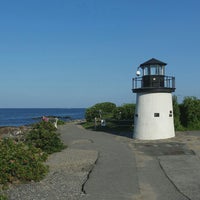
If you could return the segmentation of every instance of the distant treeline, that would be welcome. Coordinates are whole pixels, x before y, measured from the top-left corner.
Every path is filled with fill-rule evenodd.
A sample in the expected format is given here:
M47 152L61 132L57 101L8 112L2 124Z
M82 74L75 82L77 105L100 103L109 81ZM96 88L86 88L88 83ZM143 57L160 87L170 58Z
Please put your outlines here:
M200 130L200 99L199 99L195 97L185 97L182 103L180 104L178 103L177 98L176 96L173 96L173 104L174 120L175 130ZM99 118L109 120L122 120L133 121L135 110L136 104L124 104L121 106L115 106L117 105L111 102L102 102L104 103L99 103L94 105L86 110L85 115L85 119L89 122L94 122L94 118Z

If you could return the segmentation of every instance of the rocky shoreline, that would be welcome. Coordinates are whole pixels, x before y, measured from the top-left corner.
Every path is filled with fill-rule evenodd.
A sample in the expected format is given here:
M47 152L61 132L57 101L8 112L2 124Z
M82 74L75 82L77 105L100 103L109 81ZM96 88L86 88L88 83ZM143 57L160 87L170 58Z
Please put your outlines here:
M0 127L0 139L3 138L7 137L11 138L15 138L13 139L17 138L19 139L26 134L31 130L31 126L26 126L14 127L8 126L6 127Z
M26 134L32 129L32 125L26 125L22 126L18 126L20 127L14 126L4 126L0 127L0 139L6 137L16 138L20 137L19 138ZM84 119L80 119L78 120L70 120L65 122L65 124L73 122L76 123L81 123L85 121Z

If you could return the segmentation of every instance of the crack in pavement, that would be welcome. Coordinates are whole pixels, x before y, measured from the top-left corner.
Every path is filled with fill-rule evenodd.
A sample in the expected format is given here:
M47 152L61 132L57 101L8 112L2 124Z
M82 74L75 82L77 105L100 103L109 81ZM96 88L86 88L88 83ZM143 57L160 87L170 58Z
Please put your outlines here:
M91 167L91 168L88 172L88 174L85 181L83 182L81 191L82 191L83 194L87 194L86 189L85 191L85 186L88 181L93 170L97 164L99 157L99 152L98 152L96 161L94 163Z
M182 195L189 200L193 200L190 198L182 192L181 191L176 185L170 178L167 174L162 165L161 164L160 160L157 156L156 158L159 164L160 168L163 172L165 176L171 183L178 192Z

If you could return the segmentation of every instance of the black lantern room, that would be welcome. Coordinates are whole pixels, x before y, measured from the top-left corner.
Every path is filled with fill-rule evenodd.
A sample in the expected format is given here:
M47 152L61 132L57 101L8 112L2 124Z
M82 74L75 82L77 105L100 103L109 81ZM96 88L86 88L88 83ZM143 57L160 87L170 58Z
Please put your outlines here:
M137 72L137 76L138 76L140 77L133 78L133 86L132 90L134 93L143 92L174 92L175 90L175 77L165 75L165 67L167 64L154 58L151 59L141 64L138 68ZM140 76L140 70L139 72L140 68L142 71L142 76Z

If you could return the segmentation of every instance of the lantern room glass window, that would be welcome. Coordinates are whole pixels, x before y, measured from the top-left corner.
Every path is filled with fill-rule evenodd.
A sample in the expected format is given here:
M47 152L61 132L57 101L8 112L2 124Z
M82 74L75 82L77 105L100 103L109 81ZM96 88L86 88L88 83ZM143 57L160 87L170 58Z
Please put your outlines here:
M151 75L158 75L158 67L156 66L151 66L150 71L151 69L150 74Z
M144 68L143 71L143 75L145 76L146 75L150 75L150 70L149 66L148 66Z
M143 73L144 77L146 75L165 75L165 67L164 66L156 65L149 65L151 66L147 66L143 68Z
M158 75L165 75L165 66L158 66Z

